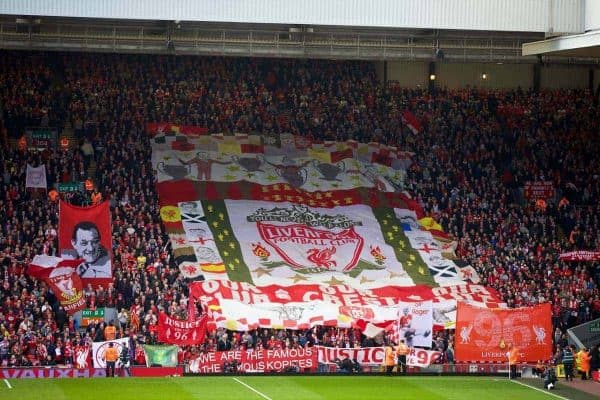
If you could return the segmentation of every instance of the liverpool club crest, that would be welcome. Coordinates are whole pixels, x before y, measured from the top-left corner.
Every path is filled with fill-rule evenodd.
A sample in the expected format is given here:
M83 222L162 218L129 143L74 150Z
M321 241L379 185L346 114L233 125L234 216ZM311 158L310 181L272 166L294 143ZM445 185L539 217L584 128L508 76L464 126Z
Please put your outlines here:
M355 231L354 226L362 224L358 221L353 221L344 215L326 215L317 213L304 206L293 205L291 209L277 207L270 210L261 208L248 217L248 221L256 222L258 232L262 240L272 247L285 262L293 268L304 270L308 269L315 272L348 272L357 266L364 244L364 239ZM260 250L255 247L255 251Z

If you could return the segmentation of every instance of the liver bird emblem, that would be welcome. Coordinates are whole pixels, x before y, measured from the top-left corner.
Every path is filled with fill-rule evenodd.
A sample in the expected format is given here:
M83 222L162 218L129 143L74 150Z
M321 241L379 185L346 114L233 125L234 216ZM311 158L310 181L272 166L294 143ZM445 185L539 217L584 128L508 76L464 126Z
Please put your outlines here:
M336 249L333 245L332 247L322 249L312 248L307 251L307 259L318 267L324 268L328 269L337 265L336 261L330 258L336 253Z

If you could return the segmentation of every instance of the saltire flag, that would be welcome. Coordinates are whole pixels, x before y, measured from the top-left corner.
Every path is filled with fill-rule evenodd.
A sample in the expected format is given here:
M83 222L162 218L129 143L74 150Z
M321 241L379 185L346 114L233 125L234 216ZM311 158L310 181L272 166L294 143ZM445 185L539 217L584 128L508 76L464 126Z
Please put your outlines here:
M553 343L552 335L551 308L550 302L529 307L510 309L495 309L483 308L460 302L458 306L456 325L455 356L457 361L472 362L506 362L506 356L511 344L519 349L521 360L529 362L536 362L540 360L548 360L552 357Z
M173 345L168 346L160 345L143 345L143 348L146 360L147 367L156 366L169 367L173 367L177 366L178 359L177 357L178 351L178 347Z
M81 262L81 260L64 260L60 258L46 255L36 255L27 268L27 274L38 279L42 280L48 284L61 305L70 316L86 307L86 300L83 291L83 284L75 269Z
M86 286L89 282L95 286L102 285L106 287L112 280L112 242L111 221L108 201L96 205L85 207L74 206L61 200L59 206L59 246L61 257L65 259L80 259L81 261L76 270Z
M26 174L26 188L40 188L47 189L47 185L46 172L45 165L43 164L37 167L34 167L27 163Z
M422 126L420 122L412 112L408 110L404 110L402 114L402 117L408 128L415 134L419 133L422 130Z

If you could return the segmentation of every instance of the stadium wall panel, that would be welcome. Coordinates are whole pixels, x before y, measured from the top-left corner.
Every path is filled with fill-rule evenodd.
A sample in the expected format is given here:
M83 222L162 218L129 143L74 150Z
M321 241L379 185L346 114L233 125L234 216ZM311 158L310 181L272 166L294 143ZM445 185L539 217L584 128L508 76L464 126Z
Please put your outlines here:
M585 0L585 30L587 31L600 29L600 1L596 0Z
M533 85L533 72L534 64L526 63L521 64L507 63L502 64L492 63L461 63L440 62L436 64L436 87L454 89L469 87L475 87L493 89L515 89L519 87L523 89L530 89ZM589 86L589 66L573 65L555 65L543 66L541 70L541 89L583 89ZM401 87L414 88L426 88L428 83L428 62L388 61L388 81L396 81ZM596 68L594 75L595 88L600 84L600 68ZM378 75L381 81L383 77L382 65L378 70ZM487 76L483 80L483 74Z
M495 89L510 89L520 87L524 89L530 88L533 84L533 68L532 64L506 64L484 63L438 63L437 67L436 84L440 87L447 87L453 89L469 86L481 87ZM482 79L485 72L487 79Z
M388 81L397 81L401 87L416 88L418 87L427 88L428 66L428 62L390 61L388 64Z
M123 19L200 21L221 22L287 24L410 28L457 29L497 31L548 32L580 32L584 30L583 0L371 0L303 0L174 0L167 2L160 0L139 0L127 1L115 0L93 1L63 0L2 0L0 4L0 14Z
M570 65L553 65L551 66L546 66L541 68L541 87L549 89L584 89L589 87L588 75L589 67L581 67Z

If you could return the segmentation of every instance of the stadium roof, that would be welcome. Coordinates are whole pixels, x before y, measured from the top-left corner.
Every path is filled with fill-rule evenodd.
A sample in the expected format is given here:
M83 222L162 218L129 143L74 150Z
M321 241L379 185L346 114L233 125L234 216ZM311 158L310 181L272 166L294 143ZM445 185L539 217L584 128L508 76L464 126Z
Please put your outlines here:
M569 57L589 57L600 58L600 30L580 34L556 37L550 39L523 44L523 56L538 55L558 56Z

